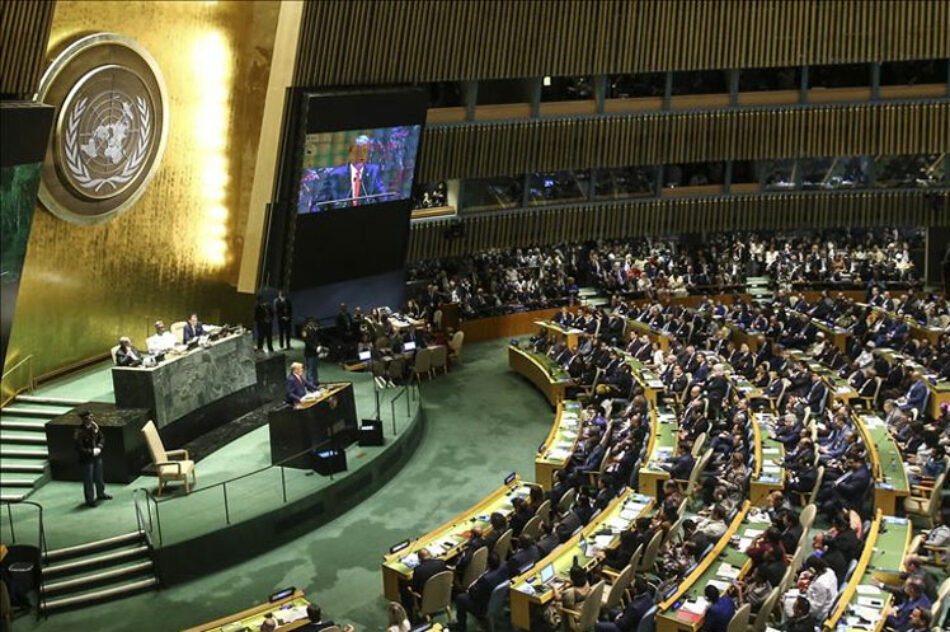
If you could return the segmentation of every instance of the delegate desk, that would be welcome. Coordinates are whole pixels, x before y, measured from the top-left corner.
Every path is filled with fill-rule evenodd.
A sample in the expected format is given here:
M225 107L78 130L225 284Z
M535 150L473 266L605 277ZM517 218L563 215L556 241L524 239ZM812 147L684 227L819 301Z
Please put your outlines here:
M565 328L552 321L534 321L534 324L547 333L548 338L565 345L572 351L577 348L578 340L578 336L584 333L583 330L571 327Z
M311 469L312 461L309 451L332 443L333 447L344 448L358 438L358 424L352 383L323 384L319 390L295 407L280 407L268 413L270 437L271 463L304 469Z
M654 371L635 358L624 350L615 347L615 351L623 357L625 362L631 367L631 374L635 380L644 390L644 395L651 406L655 406L657 401L657 395L665 391L665 386Z
M554 581L565 582L576 558L578 564L588 569L598 563L594 552L616 546L619 541L619 533L630 528L638 518L647 514L653 507L654 499L634 493L628 487L582 530L518 577L512 580L510 591L511 621L515 627L525 630L531 630L531 606L542 607L554 598L553 586L540 583L539 572L550 564L554 566Z
M832 400L837 400L846 405L850 405L852 399L858 397L858 393L849 383L846 379L840 376L832 369L826 365L817 361L810 356L799 350L790 350L789 355L795 359L803 361L806 363L810 371L819 375L829 390L829 394Z
M847 353L847 348L848 340L851 334L848 329L833 324L829 324L811 317L811 323L821 332L825 334L825 338L831 342L841 353Z
M660 463L673 456L677 446L676 437L677 418L675 412L667 406L656 408L651 408L651 427L650 440L647 451L647 461L640 469L638 477L638 487L645 494L656 497L659 495L659 487L670 477L670 473L660 467Z
M116 405L120 408L142 408L151 410L156 427L161 429L190 413L257 383L253 340L251 331L229 335L202 347L180 353L169 353L166 360L153 367L113 367L112 375Z
M535 480L546 492L552 489L554 472L565 469L569 463L577 445L582 425L580 417L581 407L579 403L574 401L562 401L557 404L557 415L548 436L545 441L540 447L535 459Z
M770 435L777 421L774 414L767 412L755 413L751 420L754 434L756 466L750 479L750 502L754 507L764 504L768 495L773 491L782 491L784 487L785 471L783 466L785 455L784 445Z
M875 483L874 496L874 506L883 511L885 515L896 515L898 500L910 495L909 483L901 454L893 437L889 432L884 421L873 412L853 413L853 420L868 449L868 457Z
M903 569L903 560L910 546L912 533L912 526L907 519L884 516L879 509L876 517L872 524L853 575L839 598L838 605L823 625L823 630L832 631L843 621L850 630L865 630L869 632L881 632L886 617L882 614L891 605L892 595L878 588L873 582L880 581L897 588L903 583L898 575Z
M533 485L522 481L515 475L510 482L503 485L472 508L454 517L448 522L397 551L384 556L382 567L384 596L391 601L400 602L400 584L411 582L413 569L417 563L419 550L426 548L433 556L446 560L456 557L471 537L471 529L476 526L481 528L484 536L491 533L490 515L496 511L508 516L513 510L511 501L515 496L527 498Z
M757 522L745 521L750 503L746 501L736 515L725 532L712 549L696 566L664 599L659 605L656 620L658 632L697 632L702 622L705 604L697 601L708 583L728 584L732 581L722 576L735 572L738 577L745 568L747 557L741 544L748 546L748 539L757 532L763 532L768 528L767 524ZM737 534L740 538L740 547L736 548L729 543Z
M911 316L902 316L894 312L889 311L877 306L870 305L863 303L858 303L859 306L866 307L870 307L872 311L880 315L886 315L892 318L903 318L909 327L911 337L920 340L926 339L936 348L938 345L940 337L946 330L938 326L931 326L920 323Z
M234 614L226 616L204 624L183 630L183 632L234 632L257 631L263 622L266 614L271 613L279 621L279 628L281 632L295 630L304 626L310 621L307 617L306 608L310 603L305 597L303 591L295 590L289 595L282 598L275 597L273 601L255 606Z
M565 394L568 387L574 385L574 380L559 366L543 354L537 353L514 346L509 346L509 367L524 376L538 388L553 406L565 398Z

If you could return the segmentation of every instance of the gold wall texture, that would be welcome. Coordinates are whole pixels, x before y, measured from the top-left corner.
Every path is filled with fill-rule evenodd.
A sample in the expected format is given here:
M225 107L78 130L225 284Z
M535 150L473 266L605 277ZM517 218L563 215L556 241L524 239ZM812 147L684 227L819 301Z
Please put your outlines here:
M157 60L166 84L170 103L168 140L163 161L150 187L130 211L103 225L81 226L59 220L45 210L38 211L33 225L6 365L32 353L36 375L44 375L106 353L120 335L127 334L141 347L154 319L183 320L194 310L207 322L251 322L251 298L235 289L279 6L271 2L156 2L60 1L55 4L48 58L79 35L111 31L136 39Z

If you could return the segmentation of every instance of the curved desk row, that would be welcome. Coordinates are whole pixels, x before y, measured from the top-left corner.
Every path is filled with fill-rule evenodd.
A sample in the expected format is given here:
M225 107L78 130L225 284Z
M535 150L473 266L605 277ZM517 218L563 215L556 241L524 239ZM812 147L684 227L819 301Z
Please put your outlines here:
M903 560L911 544L912 526L907 519L885 516L879 509L872 523L854 573L839 598L837 606L823 625L824 630L833 631L842 620L850 628L881 632L885 622L884 613L891 604L892 597L890 593L880 590L873 582L881 582L899 588L903 582L899 575L903 568Z
M573 385L574 381L564 370L545 355L520 348L512 345L508 347L509 367L529 380L543 393L552 406L557 406L558 402L564 399L568 387Z
M751 537L747 530L755 528L764 531L761 524L745 523L750 504L747 500L738 511L725 532L714 545L712 549L680 583L665 596L658 606L657 632L695 632L701 624L702 616L697 613L698 607L691 607L701 595L707 584L711 582L732 582L727 578L723 578L721 574L726 572L724 565L740 569L744 569L748 559L742 551L730 543L734 537Z
M548 491L552 488L554 473L563 470L567 467L578 444L581 428L580 414L581 410L580 403L573 401L560 401L557 406L557 413L548 436L540 448L535 458L535 482Z
M384 558L382 565L383 583L383 591L386 598L398 602L400 598L400 584L410 582L420 549L426 548L433 556L446 560L456 557L471 537L471 529L477 526L482 528L484 536L491 533L490 515L495 511L508 516L513 510L511 502L516 495L527 499L532 483L523 482L515 475L511 481L501 486L473 507L456 516L446 523L414 541L395 546Z
M596 552L616 545L619 541L619 533L631 527L638 518L647 515L654 506L654 498L634 493L628 488L618 496L598 515L593 518L582 530L512 581L510 590L511 618L512 624L520 629L529 630L531 626L531 606L544 606L554 598L551 582L565 580L575 560L579 565L589 569L597 563ZM539 572L549 565L553 565L554 579L546 585L540 581Z

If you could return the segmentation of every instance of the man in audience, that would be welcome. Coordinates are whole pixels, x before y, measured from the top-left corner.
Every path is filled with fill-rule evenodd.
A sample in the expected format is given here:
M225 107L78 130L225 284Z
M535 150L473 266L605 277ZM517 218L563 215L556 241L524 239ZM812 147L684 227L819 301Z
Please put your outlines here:
M308 624L296 629L301 632L318 632L321 630L338 625L330 619L323 619L321 607L316 604L312 603L306 607ZM340 627L343 632L354 632L354 627L348 624Z
M655 604L647 582L641 577L637 576L633 579L632 588L633 597L622 611L611 619L595 624L595 632L635 632L644 616Z
M811 613L811 607L809 601L804 596L800 596L795 599L793 606L792 614L786 622L778 627L784 632L814 632L819 625L815 618Z
M417 553L419 562L417 566L413 569L412 578L408 586L409 590L403 590L402 595L403 606L406 608L407 612L415 613L415 598L421 598L427 581L438 573L448 570L446 563L441 559L432 556L427 548L422 548Z
M919 579L911 577L905 580L903 588L904 593L903 600L899 605L890 607L886 612L887 617L885 622L886 626L899 632L904 632L910 628L911 613L917 608L929 610L932 602L924 593L922 585Z
M456 613L457 623L452 629L464 632L467 628L467 617L470 612L479 618L485 617L490 596L495 588L509 579L508 569L504 566L496 553L491 552L488 557L487 570L470 586L455 596Z
M735 603L732 598L727 595L721 594L718 588L712 584L708 584L705 588L704 595L709 605L705 613L702 627L700 628L701 632L728 632L729 624L736 611Z

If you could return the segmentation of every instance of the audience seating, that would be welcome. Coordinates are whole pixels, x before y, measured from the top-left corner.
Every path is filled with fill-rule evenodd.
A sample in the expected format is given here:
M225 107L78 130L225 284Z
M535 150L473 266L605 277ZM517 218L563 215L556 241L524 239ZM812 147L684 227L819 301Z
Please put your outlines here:
M564 618L565 628L570 632L589 632L593 627L601 610L605 585L605 581L599 581L591 589L589 594L582 603L580 611L562 607L559 608Z
M416 610L427 622L431 621L432 615L442 612L446 614L449 621L451 621L451 612L450 608L452 595L453 573L449 571L442 571L429 578L425 584L421 595L413 593L417 606Z

